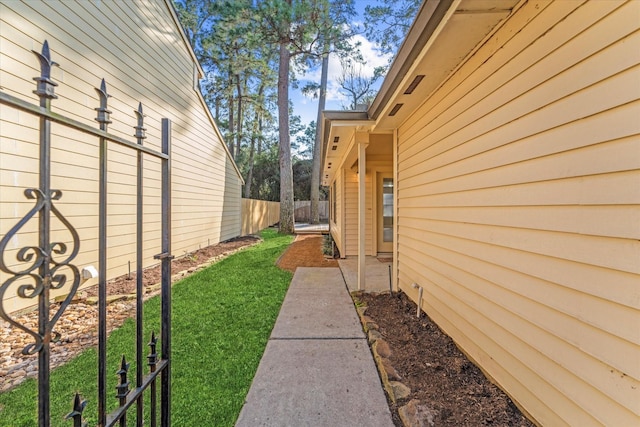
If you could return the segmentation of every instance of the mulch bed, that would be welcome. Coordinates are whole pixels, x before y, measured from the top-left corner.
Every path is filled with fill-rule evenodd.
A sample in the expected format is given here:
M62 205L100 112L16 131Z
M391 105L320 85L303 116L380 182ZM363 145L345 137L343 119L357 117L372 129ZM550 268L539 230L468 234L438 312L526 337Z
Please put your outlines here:
M394 294L363 294L357 294L357 299L367 306L365 314L379 326L379 331L391 349L389 360L401 377L401 382L411 389L411 394L406 398L390 404L396 426L403 426L396 411L410 401L416 399L428 407L433 416L433 426L505 426L528 427L533 425L519 410L502 390L488 380L476 365L471 362L458 348L449 336L442 332L436 324L427 316L423 314L421 318L416 317L416 305L404 293Z
M176 257L171 263L171 268L172 274L174 274L194 268L212 259L234 251L243 247L258 243L262 239L253 235L248 235L235 238L213 245L202 248L182 255L176 255ZM134 269L130 275L126 274L107 281L107 295L115 295L132 294L136 292L136 273ZM146 287L159 283L161 278L161 267L159 264L143 270L143 286ZM87 296L97 296L98 292L97 285L83 289L83 293Z
M297 267L338 267L338 263L335 259L326 258L322 252L323 235L310 235L297 235L295 240L276 263L280 268L294 272Z

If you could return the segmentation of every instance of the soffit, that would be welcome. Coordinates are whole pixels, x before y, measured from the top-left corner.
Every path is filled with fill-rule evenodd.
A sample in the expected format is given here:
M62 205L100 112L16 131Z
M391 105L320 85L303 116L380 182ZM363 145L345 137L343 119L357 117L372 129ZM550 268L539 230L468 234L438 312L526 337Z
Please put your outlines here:
M321 183L328 186L353 146L356 132L371 131L378 133L392 133L451 75L512 12L515 7L524 0L425 0L372 105L367 112L343 111L325 111L323 123L323 155ZM417 76L424 76L411 93L405 93ZM391 113L395 106L397 112ZM398 110L397 104L402 104Z
M419 52L414 54L415 59L402 78L395 77L396 83L395 87L383 87L389 92L380 94L376 98L387 102L374 102L369 112L376 121L375 131L395 129L439 87L479 46L484 39L502 22L509 16L520 0L463 0L452 4ZM405 93L418 76L423 76L411 93ZM420 49L420 46L412 46L413 49ZM403 49L408 49L408 46L403 45ZM425 21L424 26L430 25Z
M335 173L340 167L349 151L349 147L352 147L356 132L366 132L372 127L373 121L367 120L367 112L339 112L325 111L323 114L325 119L324 124L325 129L323 141L323 156L321 182L323 186L329 185L332 180Z

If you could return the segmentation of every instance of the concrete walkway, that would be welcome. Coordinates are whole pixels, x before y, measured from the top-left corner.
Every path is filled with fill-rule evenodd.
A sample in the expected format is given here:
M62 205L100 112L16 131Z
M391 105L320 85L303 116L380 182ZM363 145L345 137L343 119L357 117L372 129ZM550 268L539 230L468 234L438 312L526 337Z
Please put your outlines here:
M394 427L377 370L356 312L339 268L311 268L299 267L296 271L236 425L240 427L273 426L342 427L362 426L373 427Z
M329 223L312 224L295 222L295 230L296 234L328 234L329 230Z

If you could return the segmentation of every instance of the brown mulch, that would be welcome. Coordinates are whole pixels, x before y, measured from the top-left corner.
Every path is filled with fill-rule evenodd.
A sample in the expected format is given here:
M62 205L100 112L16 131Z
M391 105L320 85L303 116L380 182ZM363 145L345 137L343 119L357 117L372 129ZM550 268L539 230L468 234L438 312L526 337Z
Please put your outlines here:
M248 235L235 238L213 245L202 248L182 255L176 254L176 258L172 260L171 265L172 275L184 271L194 268L212 259L223 255L243 247L257 243L261 240L258 236ZM136 273L134 269L130 274L123 275L108 281L107 288L108 295L115 295L132 294L136 292ZM150 286L159 283L161 278L160 264L143 270L143 287ZM82 290L87 296L97 296L98 292L97 285Z
M323 235L297 235L295 240L276 263L280 268L294 272L297 267L338 267L338 262L334 259L325 258L322 252Z
M366 316L372 319L379 327L379 331L391 349L389 360L401 377L401 382L411 389L411 394L406 398L390 404L396 426L403 426L397 414L397 409L414 399L426 404L433 416L433 426L504 426L529 427L533 425L519 410L505 393L485 377L481 370L462 353L450 337L440 330L438 326L427 316L423 314L421 318L416 317L416 304L403 293L395 294L362 294L357 295L357 299L366 305Z

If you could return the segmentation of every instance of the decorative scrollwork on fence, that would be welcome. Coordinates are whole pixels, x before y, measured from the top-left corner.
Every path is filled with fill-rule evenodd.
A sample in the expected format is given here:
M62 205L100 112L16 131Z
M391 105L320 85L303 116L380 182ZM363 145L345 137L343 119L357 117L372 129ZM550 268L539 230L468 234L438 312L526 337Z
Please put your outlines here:
M100 104L96 109L99 129L51 111L51 102L56 99L55 88L59 85L52 80L51 70L56 64L51 58L48 44L45 40L41 52L35 52L40 64L40 76L34 78L38 87L33 91L39 97L39 106L0 91L0 103L24 111L39 118L39 188L29 188L24 191L25 198L35 201L33 207L5 234L0 236L0 318L32 337L22 352L29 355L38 354L38 426L50 427L50 344L60 336L52 329L71 303L80 285L81 275L73 261L79 253L80 239L76 230L57 207L56 202L62 199L62 192L51 188L51 124L56 123L99 139L99 190L98 251L99 255L98 348L98 396L97 413L99 426L126 425L127 411L135 404L137 408L137 424L141 423L147 411L143 411L145 389L149 391L149 417L153 427L160 418L161 425L168 426L170 422L171 287L170 283L171 269L171 182L170 178L171 124L170 119L162 119L161 152L144 147L142 143L146 136L142 103L136 111L135 142L108 133L108 124L111 123L106 82L102 80L97 92ZM107 413L107 367L106 346L107 336L106 277L107 255L107 166L108 143L115 143L133 150L137 153L136 261L141 272L143 248L142 226L143 214L143 153L161 160L162 222L161 233L162 253L154 258L162 260L162 277L161 350L157 350L158 340L152 332L148 362L149 373L142 375L143 355L142 282L138 282L136 328L136 376L134 385L129 373L129 364L124 356L118 372L120 379L116 395L120 406L111 414ZM8 312L7 302L16 297L38 303L38 329L21 323ZM66 417L76 427L87 427L82 417L87 402L76 393L72 410ZM51 291L67 295L57 308L51 305ZM51 222L56 221L56 236L66 232L65 241L52 241ZM21 241L37 228L37 244ZM37 221L37 227L30 226Z
M79 237L76 230L51 202L60 198L62 193L57 190L52 191L52 197L44 198L38 189L27 189L24 194L38 194L36 204L0 241L0 270L11 276L0 285L0 317L19 329L33 337L35 343L30 343L22 350L23 354L35 354L41 349L45 335L53 333L53 328L75 295L80 284L80 273L77 267L70 262L78 255L79 247ZM70 286L67 295L56 312L47 322L46 331L44 335L17 322L10 316L5 308L5 301L12 296L7 291L14 289L17 296L24 299L35 299L43 293L45 285L51 290L63 289L70 282ZM26 246L17 251L15 257L18 267L10 266L5 259L8 244L34 216L44 210L47 205L53 213L68 230L72 238L71 250L65 242L51 242L48 247ZM64 259L56 260L56 255L63 255L68 254ZM45 263L47 275L43 276ZM21 281L27 281L16 286L13 285Z
M50 189L49 156L41 160L40 188L29 188L24 191L26 199L35 200L33 208L13 227L0 240L0 270L10 276L0 286L0 318L33 337L34 342L26 345L21 353L30 355L38 353L42 349L44 341L54 333L52 340L56 339L53 328L73 298L80 284L80 273L77 267L71 263L78 253L80 240L77 232L71 224L56 207L53 202L62 198L62 191ZM14 297L9 290L14 289L18 298L29 299L41 298L49 295L48 290L60 290L69 284L69 290L66 297L52 317L45 319L44 326L35 331L19 323L11 317L5 308L5 301ZM51 60L48 44L45 40L41 53L34 51L41 63L41 75L33 79L39 83L35 93L41 98L41 105L50 110L50 100L57 98L53 90L57 84L51 80L51 66L57 64ZM15 252L15 263L5 260L8 245L31 220L40 222L39 229L39 246L25 246ZM61 222L71 235L71 248L65 242L50 242L50 218L52 214ZM41 146L45 146L44 153L50 150L50 128L41 124Z

